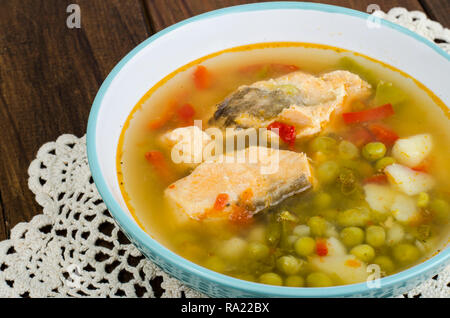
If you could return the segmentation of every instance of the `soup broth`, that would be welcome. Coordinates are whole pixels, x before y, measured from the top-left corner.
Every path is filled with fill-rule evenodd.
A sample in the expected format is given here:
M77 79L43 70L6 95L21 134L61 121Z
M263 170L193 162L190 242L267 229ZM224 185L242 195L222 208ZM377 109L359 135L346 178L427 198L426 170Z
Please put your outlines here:
M417 264L445 247L448 239L450 168L450 132L446 107L440 100L416 80L396 69L359 54L335 48L303 43L271 43L243 47L221 52L194 62L172 73L148 92L137 104L124 126L117 152L117 166L120 186L128 207L139 224L147 233L169 249L191 261L215 271L238 278L261 283L297 287L321 287L362 282L373 272L367 265L376 264L380 277L392 274ZM280 203L267 205L260 211L218 219L203 211L196 211L200 217L181 216L167 200L167 189L180 184L176 181L188 177L204 163L176 164L171 158L171 149L164 136L180 127L191 127L199 119L203 131L217 124L211 118L217 117L218 106L240 87L300 72L318 77L337 70L344 70L355 74L371 87L367 96L344 100L342 111L334 111L326 125L319 125L320 131L293 140L282 134L286 126L298 134L303 128L279 120L270 122L269 129L277 123L280 149L287 152L305 153L312 171L310 189L285 196ZM212 211L221 211L233 202L224 189L215 199ZM298 90L291 85L285 85L278 90L288 95ZM190 195L197 195L203 191L198 189Z

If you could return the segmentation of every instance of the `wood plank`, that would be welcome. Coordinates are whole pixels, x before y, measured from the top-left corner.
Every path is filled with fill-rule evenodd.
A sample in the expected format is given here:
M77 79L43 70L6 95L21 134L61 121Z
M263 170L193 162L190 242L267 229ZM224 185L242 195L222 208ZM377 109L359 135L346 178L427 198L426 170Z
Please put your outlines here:
M268 0L210 0L206 1L202 0L172 0L169 2L165 0L144 0L154 29L159 31L175 23L195 15L221 8L235 5L260 2ZM404 7L410 10L419 10L424 11L418 0L379 0L375 1L371 0L313 0L312 2L323 3L342 6L366 12L369 5L375 3L385 12L394 7Z
M80 136L85 134L88 116L91 105L99 86L116 63L135 46L150 35L141 0L122 1L118 0L79 0L75 2L81 7L81 29L69 29L66 25L66 7L75 1L65 0L23 0L19 2L14 0L1 0L0 5L0 110L0 126L2 130L0 141L0 190L6 229L13 227L16 223L30 220L32 216L42 212L27 185L27 169L36 152L43 143L54 140L63 133L70 133ZM0 227L0 239L6 239L5 235Z
M450 0L420 0L421 4L424 8L429 17L430 18L441 23L445 28L450 28Z

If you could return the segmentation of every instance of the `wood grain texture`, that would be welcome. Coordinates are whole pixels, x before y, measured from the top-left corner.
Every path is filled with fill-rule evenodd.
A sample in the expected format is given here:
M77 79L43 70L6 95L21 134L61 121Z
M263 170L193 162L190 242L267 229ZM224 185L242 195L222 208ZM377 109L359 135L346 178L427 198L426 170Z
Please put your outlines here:
M424 8L430 18L441 23L445 28L450 28L450 0L419 0L421 4Z
M10 229L18 222L30 220L32 216L42 212L27 185L27 169L36 152L43 143L54 140L63 133L70 133L80 136L85 134L89 111L97 90L109 72L119 60L135 46L149 36L149 26L145 19L142 4L139 0L122 1L118 0L83 0L77 1L55 0L1 0L0 5L0 28L2 32L0 36L0 126L2 130L0 141L0 190L4 221L7 231L3 233L0 225L0 239L5 239ZM68 29L65 21L69 15L66 11L67 5L75 2L81 7L81 29Z
M235 5L262 2L268 0L213 0L215 1L207 0L144 0L155 31L159 31L175 23L195 15L221 8ZM410 10L423 10L418 0L327 0L323 1L317 0L313 0L308 2L324 3L333 5L337 5L366 12L369 5L375 3L385 12L394 7L404 7Z

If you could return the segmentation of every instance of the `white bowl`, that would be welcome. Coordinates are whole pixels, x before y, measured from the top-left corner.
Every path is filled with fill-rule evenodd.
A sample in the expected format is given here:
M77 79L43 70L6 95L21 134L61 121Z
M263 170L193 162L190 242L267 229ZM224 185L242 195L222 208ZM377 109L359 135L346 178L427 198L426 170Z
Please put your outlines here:
M413 287L448 263L450 256L448 248L429 260L403 272L381 279L382 288L370 290L365 283L327 288L292 288L268 286L242 281L207 270L176 255L151 238L140 228L132 217L124 201L119 188L116 166L117 145L123 125L131 111L141 97L154 85L169 73L190 62L206 55L229 48L261 42L307 42L323 44L358 52L404 71L422 83L437 95L446 105L450 105L450 56L436 45L406 29L384 20L373 21L367 14L339 7L308 3L286 2L273 2L232 7L211 12L183 21L156 34L142 43L128 54L113 70L102 85L93 104L89 119L87 138L89 163L97 187L110 211L127 236L141 251L164 269L187 284L212 296L322 296L391 295Z

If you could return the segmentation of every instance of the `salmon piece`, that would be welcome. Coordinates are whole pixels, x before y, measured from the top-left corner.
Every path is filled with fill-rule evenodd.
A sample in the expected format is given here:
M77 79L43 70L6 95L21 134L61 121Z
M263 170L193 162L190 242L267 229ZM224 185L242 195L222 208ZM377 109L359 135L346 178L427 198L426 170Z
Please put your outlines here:
M300 71L296 71L275 79L257 82L251 85L240 87L223 101L218 106L214 115L208 123L220 127L257 128L266 127L274 121L279 121L296 126L297 138L305 137L316 134L330 121L333 114L342 112L349 101L356 98L360 99L368 97L371 93L371 86L357 75L346 71L333 71L320 76L316 76Z
M230 219L236 211L244 211L247 215L251 216L270 206L276 205L288 197L311 188L313 179L310 165L305 154L297 152L254 146L245 149L224 154L219 156L208 162L202 163L189 175L171 184L165 191L165 197L178 215L198 220L218 220Z

